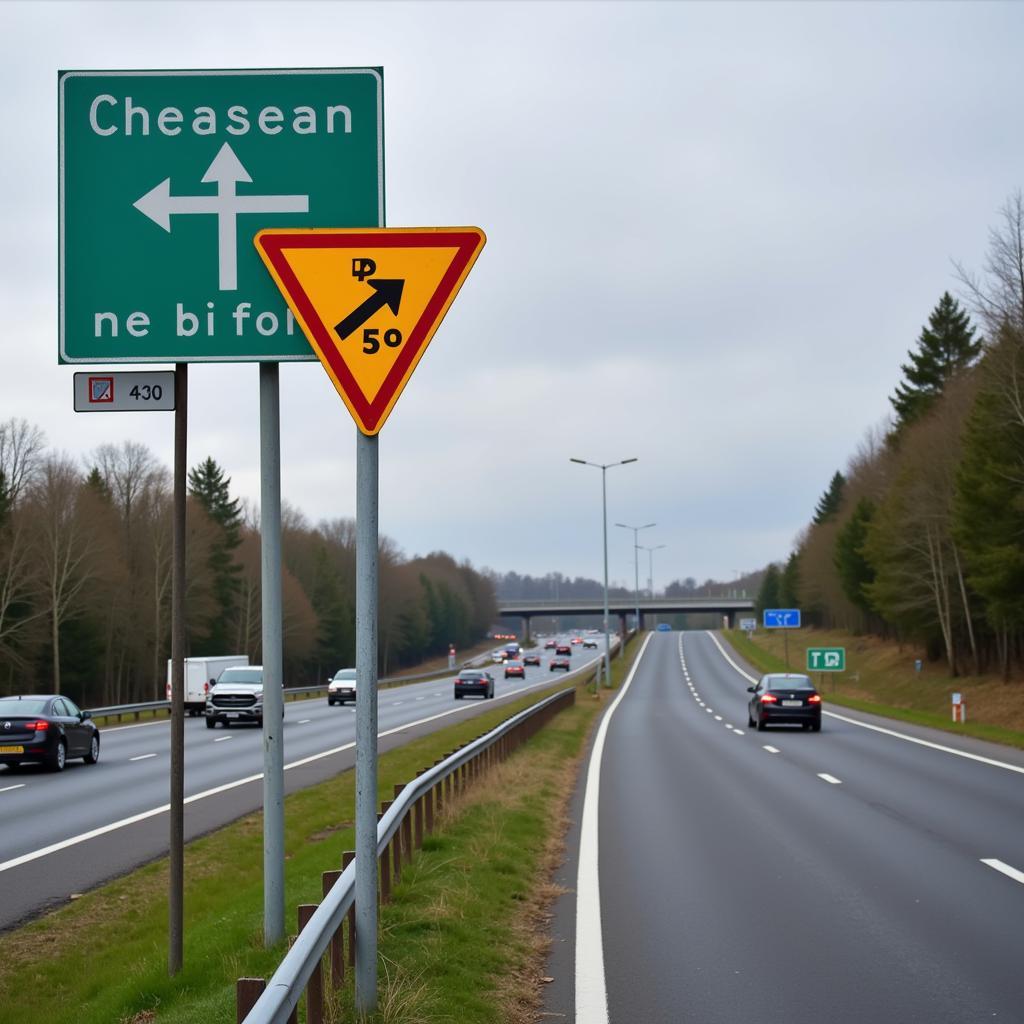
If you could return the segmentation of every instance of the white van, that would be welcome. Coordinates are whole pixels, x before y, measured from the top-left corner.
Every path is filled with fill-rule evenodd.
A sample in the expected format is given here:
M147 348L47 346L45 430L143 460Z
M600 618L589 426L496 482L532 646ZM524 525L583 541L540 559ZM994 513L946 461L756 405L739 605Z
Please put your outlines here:
M249 659L247 655L234 655L232 656L200 657L185 658L184 667L184 701L186 711L193 716L205 713L207 692L226 667L249 666ZM167 671L166 700L171 700L172 661L168 658Z

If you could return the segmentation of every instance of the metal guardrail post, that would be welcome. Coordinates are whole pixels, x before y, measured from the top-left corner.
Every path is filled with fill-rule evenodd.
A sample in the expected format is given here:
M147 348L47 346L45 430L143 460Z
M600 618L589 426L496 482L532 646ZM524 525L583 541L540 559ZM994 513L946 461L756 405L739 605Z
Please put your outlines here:
M355 965L355 951L356 917L354 903L350 908L347 916L348 922L348 966L353 969ZM355 857L354 851L344 851L342 858L342 865L343 871L349 867Z
M332 937L330 947L330 967L332 988L337 991L343 983L345 973L343 928L340 924ZM329 870L322 873L322 887L323 897L326 898L333 886L341 876L341 870Z
M314 969L307 984L306 991L306 1024L323 1024L323 1005L324 1001L322 959ZM298 928L300 933L308 924L317 909L317 904L302 904L297 908Z

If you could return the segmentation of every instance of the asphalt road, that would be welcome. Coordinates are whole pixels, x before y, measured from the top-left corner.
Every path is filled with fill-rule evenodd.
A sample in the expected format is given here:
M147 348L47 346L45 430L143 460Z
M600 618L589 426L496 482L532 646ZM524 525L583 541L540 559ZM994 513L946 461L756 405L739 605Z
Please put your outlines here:
M762 732L747 727L747 667L709 633L654 633L621 702L608 715L597 790L592 775L578 797L563 882L577 890L557 906L545 1010L554 1018L590 1024L675 1024L927 1022L1024 1021L1024 757L1020 752L828 707L820 735L785 726Z
M74 760L60 775L27 765L17 772L0 766L0 929L11 926L95 885L168 853L169 722L162 721L102 729L100 762L92 766ZM188 841L262 806L262 732L253 726L207 729L203 718L185 718L185 834ZM526 667L526 680L504 679L502 665L487 665L495 679L495 700L454 699L451 677L378 691L378 749L382 752L529 692L561 682L566 673L549 671L549 652L542 651L541 667ZM352 704L329 707L325 697L285 704L285 792L311 786L354 765L355 709ZM573 672L594 662L603 648L603 636L598 651L573 646Z

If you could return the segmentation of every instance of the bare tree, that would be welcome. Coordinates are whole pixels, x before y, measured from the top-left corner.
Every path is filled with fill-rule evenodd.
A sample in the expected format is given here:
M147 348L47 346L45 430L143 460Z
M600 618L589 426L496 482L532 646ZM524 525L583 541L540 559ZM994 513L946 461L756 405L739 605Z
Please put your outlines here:
M0 467L10 504L16 505L26 485L31 482L40 465L45 444L45 436L42 430L23 419L11 418L0 424Z
M1019 188L1008 198L999 211L1001 223L989 231L989 245L985 263L986 278L980 279L954 260L958 279L965 289L965 296L985 324L990 339L995 337L1001 327L1007 325L1018 329L1024 327L1024 194Z

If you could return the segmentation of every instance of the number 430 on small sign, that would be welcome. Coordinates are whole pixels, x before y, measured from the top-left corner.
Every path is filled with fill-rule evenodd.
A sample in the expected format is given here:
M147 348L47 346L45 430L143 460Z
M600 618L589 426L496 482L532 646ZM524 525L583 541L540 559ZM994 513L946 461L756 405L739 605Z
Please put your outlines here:
M74 374L74 410L78 412L173 411L175 407L174 371L146 371L142 372L119 372L99 374L78 372Z

